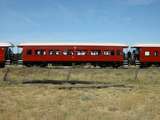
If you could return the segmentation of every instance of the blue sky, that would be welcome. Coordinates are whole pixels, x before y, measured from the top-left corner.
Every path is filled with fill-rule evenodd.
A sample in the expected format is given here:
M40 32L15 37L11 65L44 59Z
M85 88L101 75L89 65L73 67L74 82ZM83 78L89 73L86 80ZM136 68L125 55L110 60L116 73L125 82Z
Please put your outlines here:
M9 41L15 44L26 42L92 42L109 43L113 42L130 44L143 43L160 43L160 0L0 0L0 42L5 42Z

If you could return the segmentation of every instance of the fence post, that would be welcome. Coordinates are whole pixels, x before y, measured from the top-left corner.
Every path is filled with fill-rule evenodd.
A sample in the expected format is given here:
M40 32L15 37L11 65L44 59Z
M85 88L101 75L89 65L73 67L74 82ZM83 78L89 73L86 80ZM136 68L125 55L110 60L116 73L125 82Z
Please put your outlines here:
M8 77L7 79L8 75L9 71L10 73L10 69L8 67L4 75L3 80L4 81L8 81Z
M65 80L69 81L71 76L72 70L71 68L68 72L67 77L67 79Z
M136 69L135 74L135 80L139 79L138 78L139 69Z

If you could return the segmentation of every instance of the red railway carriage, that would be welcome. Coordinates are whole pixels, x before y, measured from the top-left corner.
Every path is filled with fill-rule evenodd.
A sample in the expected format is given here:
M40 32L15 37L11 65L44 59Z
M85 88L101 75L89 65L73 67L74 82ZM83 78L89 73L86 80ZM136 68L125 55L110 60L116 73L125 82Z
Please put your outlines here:
M8 48L11 47L11 44L7 43L0 43L0 67L4 67L5 65L6 58L8 53Z
M124 57L123 56L123 52L124 48L128 48L128 46L127 45L119 44L104 44L76 43L23 43L25 44L20 44L18 47L22 48L22 56L23 64L27 65L38 64L43 65L41 64L46 65L49 63L54 63L69 64L76 63L74 64L83 63L88 63L104 65L110 64L118 66L122 64L123 64Z
M155 65L160 65L160 44L138 44L140 45L136 45L131 48L135 48L134 52L133 50L133 55L135 56L135 60L138 60L140 62L141 66L149 66L154 64Z

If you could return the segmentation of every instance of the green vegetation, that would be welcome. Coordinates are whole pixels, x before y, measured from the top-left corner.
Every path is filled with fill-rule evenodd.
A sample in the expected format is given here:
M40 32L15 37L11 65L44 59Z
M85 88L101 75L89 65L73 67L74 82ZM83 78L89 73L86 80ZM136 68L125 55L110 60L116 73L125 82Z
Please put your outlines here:
M117 120L160 120L160 68L140 69L134 69L136 68L128 69L82 69L78 68L74 69L55 69L32 67L34 68L16 67L10 67L8 68L0 69L0 119L5 120L14 120L12 119L21 120L45 120L43 119L52 120ZM45 81L50 80L65 81L82 81L102 83L107 83L115 85L120 84L133 87L111 87L100 89L96 89L86 88L82 89L78 88L68 89L58 89L57 86L68 86L68 83L62 84L23 84L24 81L28 81L30 80L34 81L38 80Z

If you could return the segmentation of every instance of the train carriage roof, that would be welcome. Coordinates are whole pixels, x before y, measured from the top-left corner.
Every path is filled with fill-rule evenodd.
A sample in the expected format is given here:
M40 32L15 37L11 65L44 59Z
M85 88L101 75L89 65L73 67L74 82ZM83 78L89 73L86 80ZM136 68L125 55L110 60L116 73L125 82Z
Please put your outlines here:
M8 43L0 43L0 47L9 47L14 46L12 44Z
M133 46L132 47L132 48L136 48L149 47L160 47L160 44L138 44Z
M116 43L21 43L23 44L19 44L18 47L22 47L33 46L109 46L118 47L122 47L127 48L128 46L128 45Z

